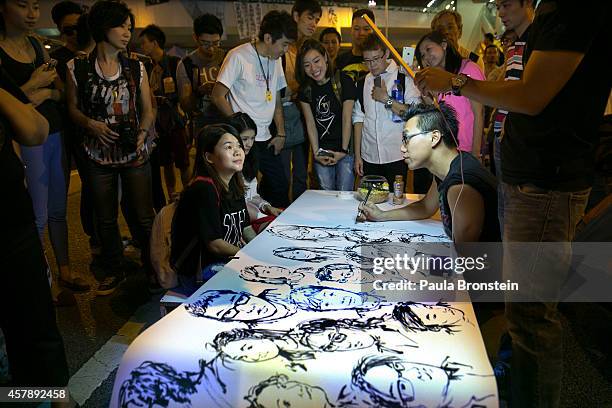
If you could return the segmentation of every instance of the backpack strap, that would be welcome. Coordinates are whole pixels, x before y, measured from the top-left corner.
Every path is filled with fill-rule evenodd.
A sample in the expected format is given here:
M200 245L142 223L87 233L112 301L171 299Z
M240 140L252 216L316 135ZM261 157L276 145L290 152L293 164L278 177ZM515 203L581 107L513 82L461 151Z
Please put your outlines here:
M284 54L281 56L281 60L283 72L285 75L286 69L286 54ZM286 87L280 90L280 94L281 98L284 98L286 94Z
M37 68L45 62L44 53L42 46L39 40L34 37L30 36L27 37L35 51L35 64Z
M217 199L217 206L221 205L220 204L220 194L218 190L216 185L211 177L205 176L198 176L193 180L192 184L196 182L200 181L208 183L212 185L216 193Z
M195 66L194 65L193 61L190 56L185 56L182 60L186 73L187 76L192 86L192 90L193 92L196 88L197 90L198 85L197 81L199 81L199 79L195 80L194 79L193 75Z
M364 114L365 114L364 100L364 94L363 96L365 84L365 77L364 77L357 82L357 92L358 100L360 103L361 109Z
M477 63L480 57L479 55L471 51L468 57L472 62Z
M129 112L130 119L136 121L133 123L137 123L138 113L141 112L140 99L140 89L141 73L140 62L141 61L129 58L119 53L119 61L122 68L122 72L127 81L130 94L129 107L130 114Z

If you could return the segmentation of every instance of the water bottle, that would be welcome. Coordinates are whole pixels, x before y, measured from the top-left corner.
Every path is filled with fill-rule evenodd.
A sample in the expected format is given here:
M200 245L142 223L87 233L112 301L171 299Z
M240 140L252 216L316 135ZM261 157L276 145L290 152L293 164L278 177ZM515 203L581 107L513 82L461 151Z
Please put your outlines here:
M399 80L395 80L391 92L391 96L393 100L401 104L405 103L404 102L404 98L403 89L402 85ZM400 123L404 121L403 120L400 116L395 113L392 113L392 121L396 123Z

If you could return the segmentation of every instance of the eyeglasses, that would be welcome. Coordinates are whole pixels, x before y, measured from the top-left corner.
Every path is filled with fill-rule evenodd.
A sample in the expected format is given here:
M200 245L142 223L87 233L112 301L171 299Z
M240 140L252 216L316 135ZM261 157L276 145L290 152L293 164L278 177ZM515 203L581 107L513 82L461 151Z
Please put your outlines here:
M76 25L73 25L64 27L63 26L62 33L68 36L70 36L74 35L77 31L77 27Z
M213 41L209 41L201 40L198 39L197 41L198 45L204 48L210 49L211 48L216 48L220 46L220 40Z
M406 131L403 131L402 134L402 143L405 145L407 145L410 139L417 136L425 134L432 133L433 131L429 130L431 131L425 131L414 134L410 134Z
M383 54L379 56L372 59L365 59L363 60L364 64L369 65L371 65L378 62L379 61L384 58L385 54Z

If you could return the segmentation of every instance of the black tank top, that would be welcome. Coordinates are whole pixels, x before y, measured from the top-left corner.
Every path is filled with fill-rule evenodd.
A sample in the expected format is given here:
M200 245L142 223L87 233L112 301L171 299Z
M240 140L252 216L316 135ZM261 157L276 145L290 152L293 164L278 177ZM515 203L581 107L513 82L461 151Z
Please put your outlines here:
M25 63L17 61L8 55L4 49L0 46L0 58L5 71L18 86L21 86L28 82L36 68L44 63L44 55L40 43L34 37L28 37L29 40L36 53L35 60L31 63ZM62 116L60 110L60 105L54 100L48 99L36 108L46 118L49 123L49 135L62 130ZM48 87L53 89L53 84Z

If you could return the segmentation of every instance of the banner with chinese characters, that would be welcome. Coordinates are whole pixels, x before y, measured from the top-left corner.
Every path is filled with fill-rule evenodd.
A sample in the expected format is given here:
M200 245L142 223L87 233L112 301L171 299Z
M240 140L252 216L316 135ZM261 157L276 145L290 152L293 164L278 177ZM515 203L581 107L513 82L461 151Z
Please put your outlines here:
M240 39L249 39L254 38L257 36L260 24L263 16L262 5L261 3L234 2L234 8L236 17L237 27Z

